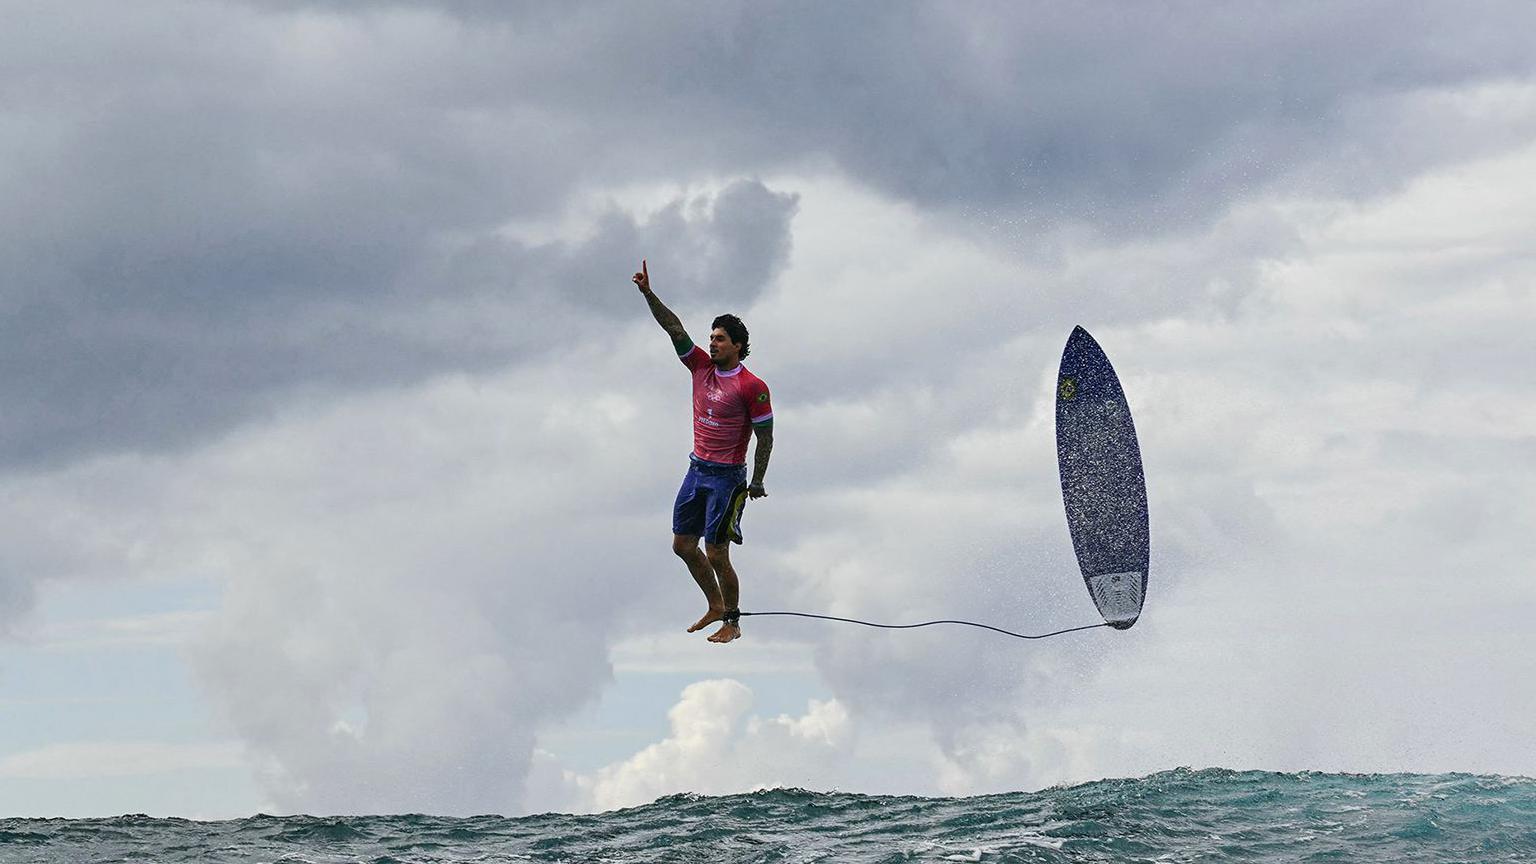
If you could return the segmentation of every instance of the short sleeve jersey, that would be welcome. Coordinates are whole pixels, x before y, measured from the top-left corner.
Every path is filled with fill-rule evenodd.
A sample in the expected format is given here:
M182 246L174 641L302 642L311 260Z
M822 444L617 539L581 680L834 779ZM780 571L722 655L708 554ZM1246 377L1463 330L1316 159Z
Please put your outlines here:
M694 453L697 457L711 462L736 465L744 464L753 426L767 423L774 418L767 384L740 364L726 373L718 371L706 351L694 345L679 358L693 375Z

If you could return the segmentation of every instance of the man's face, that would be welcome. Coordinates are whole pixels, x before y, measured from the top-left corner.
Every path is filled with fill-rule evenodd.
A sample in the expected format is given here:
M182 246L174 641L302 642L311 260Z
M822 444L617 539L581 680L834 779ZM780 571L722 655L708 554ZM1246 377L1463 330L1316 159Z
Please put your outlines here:
M711 332L709 352L712 360L719 368L727 370L739 363L740 346L732 340L724 329L717 327Z

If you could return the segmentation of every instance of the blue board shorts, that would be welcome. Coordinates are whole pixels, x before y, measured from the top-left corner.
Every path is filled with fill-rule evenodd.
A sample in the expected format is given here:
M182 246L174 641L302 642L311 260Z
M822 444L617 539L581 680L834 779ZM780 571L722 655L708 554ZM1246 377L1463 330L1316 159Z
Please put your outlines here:
M740 528L741 518L748 495L746 466L711 462L690 454L690 464L674 503L673 530L674 535L701 536L708 543L743 542Z

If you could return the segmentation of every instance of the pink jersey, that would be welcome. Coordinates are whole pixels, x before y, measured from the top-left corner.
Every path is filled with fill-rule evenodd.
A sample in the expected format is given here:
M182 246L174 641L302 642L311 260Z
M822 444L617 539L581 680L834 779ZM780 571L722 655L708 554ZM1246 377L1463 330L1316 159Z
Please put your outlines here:
M712 462L737 465L744 464L752 425L770 421L773 417L768 386L742 365L726 372L718 372L707 352L696 345L679 359L693 372L694 456Z

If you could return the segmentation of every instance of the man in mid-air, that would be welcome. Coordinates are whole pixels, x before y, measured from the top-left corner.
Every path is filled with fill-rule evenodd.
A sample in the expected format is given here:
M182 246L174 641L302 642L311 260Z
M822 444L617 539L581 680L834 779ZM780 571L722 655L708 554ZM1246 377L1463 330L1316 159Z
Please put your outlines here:
M749 354L749 333L738 317L727 313L713 320L707 355L687 334L677 316L651 291L646 263L642 260L642 270L632 277L660 326L667 332L682 363L691 371L693 380L694 444L689 466L674 505L672 549L684 562L708 601L707 613L687 630L694 633L718 621L722 626L708 638L711 642L726 643L741 637L738 578L729 559L730 542L741 543L740 522L746 499L767 496L763 483L772 448L772 411L768 386L739 362ZM748 442L755 433L757 439L751 483L747 483L745 459Z

